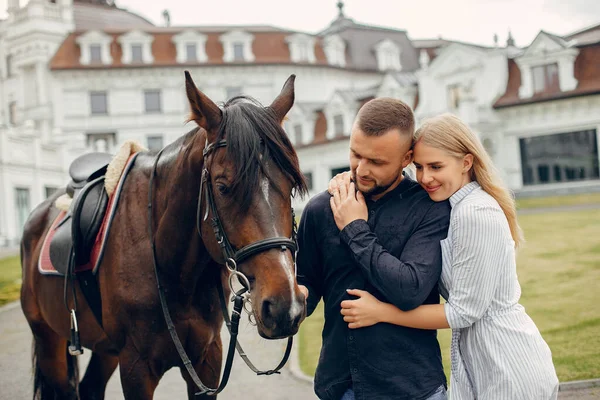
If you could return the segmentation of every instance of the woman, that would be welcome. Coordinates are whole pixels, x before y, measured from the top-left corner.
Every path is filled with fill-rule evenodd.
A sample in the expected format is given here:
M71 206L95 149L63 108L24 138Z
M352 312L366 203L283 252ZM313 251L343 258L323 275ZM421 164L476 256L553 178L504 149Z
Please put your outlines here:
M448 301L444 304L424 305L405 313L391 304L383 303L365 291L351 289L347 292L359 299L342 301L341 312L352 330L382 322L422 329L452 328L451 359L451 394L453 399L505 399L510 400L557 399L558 382L549 349L535 325L518 302L521 292L516 273L515 249L523 240L517 220L514 201L499 179L490 159L476 135L456 117L446 114L427 121L415 134L414 158L417 180L435 202L449 200L452 209L448 237L441 242L443 265L439 288L443 297ZM362 196L347 196L331 203L335 218L342 218L344 200L364 203ZM350 177L346 174L332 179L330 192L340 185L348 186Z

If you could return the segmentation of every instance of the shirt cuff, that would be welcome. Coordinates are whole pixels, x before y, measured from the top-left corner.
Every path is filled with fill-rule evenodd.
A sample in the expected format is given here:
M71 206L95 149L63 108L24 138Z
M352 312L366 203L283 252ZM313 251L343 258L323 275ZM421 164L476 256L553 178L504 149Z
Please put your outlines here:
M349 244L359 233L368 232L371 230L366 220L358 219L351 222L344 227L340 233L341 240L347 244Z

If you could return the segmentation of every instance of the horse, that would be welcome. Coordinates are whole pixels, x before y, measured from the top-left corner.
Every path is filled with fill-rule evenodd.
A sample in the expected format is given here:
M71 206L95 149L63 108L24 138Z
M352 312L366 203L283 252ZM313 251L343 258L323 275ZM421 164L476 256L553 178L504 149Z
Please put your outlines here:
M295 151L282 126L282 122L294 103L294 74L286 81L280 93L268 108L248 96L237 96L220 107L197 88L189 73L185 70L185 88L191 111L188 122L194 121L197 126L157 153L140 152L122 187L122 192L106 242L106 249L96 274L101 300L101 322L95 317L77 281L73 281L81 345L92 352L89 364L80 382L76 358L68 355L71 321L63 300L65 280L61 277L40 274L37 264L44 238L58 213L54 203L59 193L37 206L31 213L25 225L21 243L22 280L21 306L33 334L34 399L103 399L107 382L118 365L125 399L151 399L163 374L172 367L179 367L190 398L216 398L215 394L205 393L195 397L196 387L192 376L184 366L168 331L157 288L159 282L175 330L197 376L209 387L217 387L220 379L223 348L220 335L223 319L219 305L219 286L227 281L227 270L235 261L223 251L223 238L234 253L251 248L233 269L246 282L258 333L264 338L275 339L294 336L306 314L305 299L296 282L293 248L277 239L293 237L293 196L307 194L307 187ZM224 237L216 239L214 223L216 216ZM70 308L74 298L68 298Z

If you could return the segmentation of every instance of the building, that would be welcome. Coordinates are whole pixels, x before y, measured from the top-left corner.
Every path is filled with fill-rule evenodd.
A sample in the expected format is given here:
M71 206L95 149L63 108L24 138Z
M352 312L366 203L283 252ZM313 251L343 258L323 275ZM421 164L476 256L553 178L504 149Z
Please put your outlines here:
M338 2L338 15L326 29L314 34L267 26L170 26L167 18L161 27L106 0L31 0L22 8L17 0L8 0L8 17L0 25L0 245L16 244L30 209L67 181L66 172L71 159L89 150L112 151L125 139L135 139L151 149L159 149L192 128L184 125L188 109L182 70L190 70L199 88L217 102L245 92L267 105L279 92L284 81L292 73L297 75L296 102L284 125L296 148L313 194L324 189L331 176L348 167L348 138L355 113L365 101L382 96L398 97L414 107L418 120L449 110L464 118L480 135L510 186L519 193L542 193L544 188L572 190L593 190L598 187L598 133L600 129L600 62L600 25L561 38L542 31L528 48L518 49L509 40L506 46L485 47L440 39L412 40L406 31L360 24L344 15L343 2Z

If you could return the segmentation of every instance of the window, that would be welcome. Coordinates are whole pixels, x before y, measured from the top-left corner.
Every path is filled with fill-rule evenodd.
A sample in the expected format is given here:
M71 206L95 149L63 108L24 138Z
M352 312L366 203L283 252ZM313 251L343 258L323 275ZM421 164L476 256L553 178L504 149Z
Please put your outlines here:
M227 100L240 95L242 94L242 88L238 86L234 86L236 87L227 87L226 90L226 98Z
M546 91L559 91L558 64L554 63L552 64L542 65L540 66L532 67L534 93L538 93Z
M187 44L186 45L186 61L191 62L196 61L198 60L197 53L197 45L194 43L189 43Z
M453 85L449 85L447 88L447 92L448 106L450 110L458 110L460 103L460 87L457 83Z
M107 92L91 92L90 94L91 114L96 115L107 114Z
M242 43L237 43L237 42L233 44L233 60L236 61L244 61L244 44Z
M581 131L525 138L520 139L523 185L531 185L582 180L599 179L598 147L596 130Z
M145 104L145 109L146 113L161 112L161 94L160 90L148 90L144 92Z
M50 197L56 192L57 192L58 188L56 187L49 186L45 186L44 188L45 192L45 198L49 198Z
M92 44L94 45L90 45L90 63L93 64L101 64L102 62L102 48L100 44Z
M15 126L17 122L17 105L16 101L13 101L9 103L9 124L13 126Z
M163 136L161 135L155 135L151 136L147 136L147 146L150 151L158 151L162 149L163 147Z
M313 176L312 172L305 172L303 174L307 184L307 187L309 191L313 189Z
M116 134L113 132L110 133L90 133L86 134L87 145L90 151L105 152L113 153L116 142Z
M297 124L293 126L294 134L294 140L296 144L296 145L300 145L303 143L303 139L302 124Z
M11 77L13 73L12 67L12 55L7 55L6 58L6 75L7 77Z
M343 167L335 168L331 169L331 176L332 178L338 174L348 171L350 171L349 165L345 167Z
M134 63L142 63L143 61L143 52L142 45L140 44L132 44L131 47L131 62Z
M335 115L334 118L334 135L335 137L339 137L344 136L344 124L343 115Z
M29 214L30 210L30 192L28 188L15 188L15 203L17 215L16 214L17 226L17 231L21 234L24 226Z

